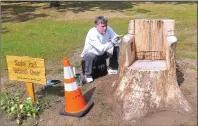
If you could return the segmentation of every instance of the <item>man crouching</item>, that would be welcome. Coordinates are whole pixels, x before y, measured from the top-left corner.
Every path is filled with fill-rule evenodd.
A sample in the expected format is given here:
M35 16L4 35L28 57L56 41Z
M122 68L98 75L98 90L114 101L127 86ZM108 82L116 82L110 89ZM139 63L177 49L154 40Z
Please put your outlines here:
M84 63L85 78L87 83L89 83L93 81L92 71L93 65L93 64L97 59L99 57L109 58L108 74L117 74L118 66L118 57L120 49L119 48L119 44L121 41L119 37L110 26L107 25L108 21L106 17L102 16L98 16L95 20L95 27L94 27L89 30L85 40L85 43L83 51L81 54L81 56L85 62Z

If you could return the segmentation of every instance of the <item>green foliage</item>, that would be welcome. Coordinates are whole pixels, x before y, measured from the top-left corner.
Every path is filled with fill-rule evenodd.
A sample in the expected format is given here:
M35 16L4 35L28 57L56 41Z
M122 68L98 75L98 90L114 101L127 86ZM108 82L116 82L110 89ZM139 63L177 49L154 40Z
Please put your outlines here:
M34 118L39 114L40 108L39 103L37 102L34 104L33 105L30 97L28 97L24 103L21 103L19 99L18 94L13 94L3 93L1 96L0 106L1 110L3 110L10 115L13 114L11 115L16 115L17 117L16 122L19 126L25 118L30 117Z
M32 104L31 98L29 96L26 101L25 102L25 103L19 105L20 111L21 116L24 117L22 116L35 117L33 118L37 117L35 116L39 114L39 110L40 110L38 103L38 101L36 104Z
M1 94L1 98L0 105L1 109L5 111L10 114L17 114L19 110L18 111L19 105L19 99L18 95L10 95L7 93L3 94Z

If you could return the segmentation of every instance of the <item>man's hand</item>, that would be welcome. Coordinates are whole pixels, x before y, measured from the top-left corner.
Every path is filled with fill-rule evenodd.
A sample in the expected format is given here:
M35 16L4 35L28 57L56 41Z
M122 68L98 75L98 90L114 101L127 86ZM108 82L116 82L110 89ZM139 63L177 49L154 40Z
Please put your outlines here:
M121 35L117 36L109 40L114 46L118 46L121 42L120 36L121 37L123 36Z
M104 51L109 50L107 49L113 48L113 44L109 42L110 43L106 43L104 47Z

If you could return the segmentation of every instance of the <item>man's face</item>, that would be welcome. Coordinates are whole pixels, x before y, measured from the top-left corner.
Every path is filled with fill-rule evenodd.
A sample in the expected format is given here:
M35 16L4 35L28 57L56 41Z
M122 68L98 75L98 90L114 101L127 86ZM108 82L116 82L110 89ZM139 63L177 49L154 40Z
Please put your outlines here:
M98 23L100 24L96 25L97 31L101 34L105 34L107 29L107 24L103 23Z

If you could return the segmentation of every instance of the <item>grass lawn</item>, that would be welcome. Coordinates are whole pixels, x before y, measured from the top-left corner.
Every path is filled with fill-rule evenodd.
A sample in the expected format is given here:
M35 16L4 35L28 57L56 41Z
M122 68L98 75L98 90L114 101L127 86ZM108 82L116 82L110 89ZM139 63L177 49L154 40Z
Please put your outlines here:
M71 57L73 52L77 49L83 47L85 37L88 31L93 25L93 19L94 17L86 19L87 18L79 17L83 20L73 19L75 20L56 20L61 18L67 12L71 10L74 15L76 10L73 11L72 8L83 8L85 11L79 12L77 13L86 13L86 11L92 11L104 10L104 6L108 10L115 11L119 11L119 13L123 13L124 17L113 17L109 18L109 25L119 34L126 34L128 29L128 21L134 18L168 18L176 20L175 33L178 39L177 50L177 58L182 58L197 59L197 6L195 2L183 2L185 3L177 2L128 2L126 9L120 3L120 10L115 10L117 8L119 9L119 1L116 8L110 8L110 2L105 3L100 2L94 5L90 4L95 2L69 2L70 4L62 3L62 9L55 9L47 8L50 4L41 2L38 3L34 2L31 5L30 2L25 2L11 5L8 5L8 3L2 3L2 25L1 40L2 62L2 66L3 70L7 69L6 64L5 56L8 55L25 56L29 56L37 58L43 58L48 61L53 61L57 60L61 61L63 56ZM82 7L82 3L84 7L84 8ZM20 20L23 18L25 20Z

